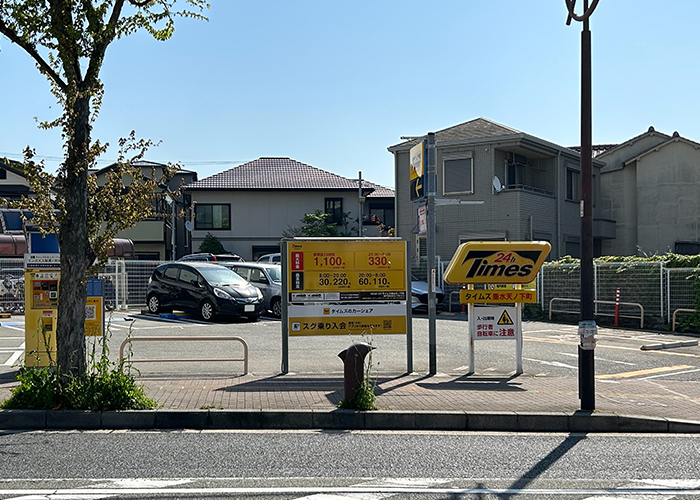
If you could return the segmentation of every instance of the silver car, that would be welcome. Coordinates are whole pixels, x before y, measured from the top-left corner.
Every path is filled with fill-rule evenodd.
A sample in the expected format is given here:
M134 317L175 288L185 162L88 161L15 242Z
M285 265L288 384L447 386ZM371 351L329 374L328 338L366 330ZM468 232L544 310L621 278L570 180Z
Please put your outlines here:
M226 262L222 264L231 269L252 284L262 291L264 299L264 307L271 312L275 317L280 318L282 314L281 289L282 281L282 267L278 264L243 262Z

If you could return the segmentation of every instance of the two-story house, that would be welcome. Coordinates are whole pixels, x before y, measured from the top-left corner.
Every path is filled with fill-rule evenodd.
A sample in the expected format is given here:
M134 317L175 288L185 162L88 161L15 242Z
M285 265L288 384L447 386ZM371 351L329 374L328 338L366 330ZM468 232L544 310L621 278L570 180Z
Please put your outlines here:
M186 218L182 216L189 205L189 199L181 186L188 184L197 180L197 172L181 169L161 187L161 193L154 197L153 204L153 215L139 222L134 226L120 232L116 237L128 239L133 242L135 258L139 260L159 260L176 259L184 255L192 253L190 235L186 227ZM140 167L144 176L150 178L153 172L157 180L162 177L164 164L142 160L134 163L135 166ZM106 174L115 168L115 163L101 169L90 172L96 176L98 185L104 183Z
M247 260L253 260L263 254L279 252L281 236L301 225L301 218L317 211L330 214L330 221L338 225L339 231L354 236L359 236L359 219L363 221L362 236L379 236L376 224L379 220L389 226L394 226L394 191L365 180L362 181L361 193L359 179L350 179L289 158L260 158L187 185L186 192L192 202L190 218L193 252L197 250L207 233L214 235L228 251L239 255Z
M478 240L543 240L552 244L550 258L556 259L566 255L578 256L580 251L580 156L576 151L483 118L482 117L436 132L436 250L443 261L448 261L460 243ZM417 209L421 203L411 202L409 150L423 138L414 138L387 148L394 156L397 235L414 241L414 257L417 248L424 255L424 237L417 232ZM614 237L614 224L599 217L600 173L603 163L593 160L594 194L594 244L596 255L600 255L603 239Z
M700 254L700 143L684 138L676 131L671 135L663 134L650 127L647 131L621 144L610 146L596 158L606 163L601 175L602 207L604 217L616 220L616 238L603 242L603 252L607 255L649 255L670 252L685 254Z

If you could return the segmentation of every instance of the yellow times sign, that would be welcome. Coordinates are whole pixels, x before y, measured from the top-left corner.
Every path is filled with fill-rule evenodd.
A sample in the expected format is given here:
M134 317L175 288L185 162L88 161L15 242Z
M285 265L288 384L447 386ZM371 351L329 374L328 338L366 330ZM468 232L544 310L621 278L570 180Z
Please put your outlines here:
M460 290L460 303L535 303L537 300L537 294L536 290Z
M444 277L446 282L452 284L498 283L523 284L532 282L551 250L551 245L547 242L522 242L480 241L465 243L459 246L451 260Z

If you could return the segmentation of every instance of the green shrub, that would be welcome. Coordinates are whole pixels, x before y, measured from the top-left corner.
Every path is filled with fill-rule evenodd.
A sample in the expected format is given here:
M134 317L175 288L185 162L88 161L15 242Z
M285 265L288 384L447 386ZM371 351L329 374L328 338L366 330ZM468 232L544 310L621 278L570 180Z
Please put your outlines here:
M102 344L100 356L96 356L96 347L94 343L90 358L88 372L82 376L60 374L54 366L40 367L21 367L16 376L21 385L12 389L10 397L0 403L0 408L11 409L63 410L76 409L100 411L111 410L144 409L156 408L156 402L146 396L143 387L138 385L134 376L129 368L125 368L125 360L120 360L118 364L110 362L108 358L109 350L107 346L109 331L100 340Z

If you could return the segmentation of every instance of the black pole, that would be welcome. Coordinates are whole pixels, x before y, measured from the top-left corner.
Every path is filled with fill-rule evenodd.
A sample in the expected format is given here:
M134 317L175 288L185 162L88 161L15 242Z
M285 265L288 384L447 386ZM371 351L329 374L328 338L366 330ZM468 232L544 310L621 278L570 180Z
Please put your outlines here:
M581 246L581 305L580 314L581 321L589 321L594 320L593 232L592 173L592 133L591 88L591 34L589 28L588 17L584 22L581 37L581 72L582 76L581 85L581 197L582 209L580 242ZM595 410L595 389L594 350L585 350L579 347L580 367L580 397L582 410ZM583 8L588 9L587 0Z
M580 256L581 266L580 317L579 330L582 334L582 343L578 348L579 374L579 396L582 410L593 411L595 407L595 391L594 342L587 342L586 349L582 348L584 331L588 336L589 330L595 332L594 303L593 229L592 135L591 74L591 37L589 19L599 0L594 0L589 10L589 0L584 0L584 13L578 17L574 12L575 0L565 0L569 12L567 24L573 19L583 22L581 37L581 124L580 128L581 142L580 162L581 168L581 197Z

